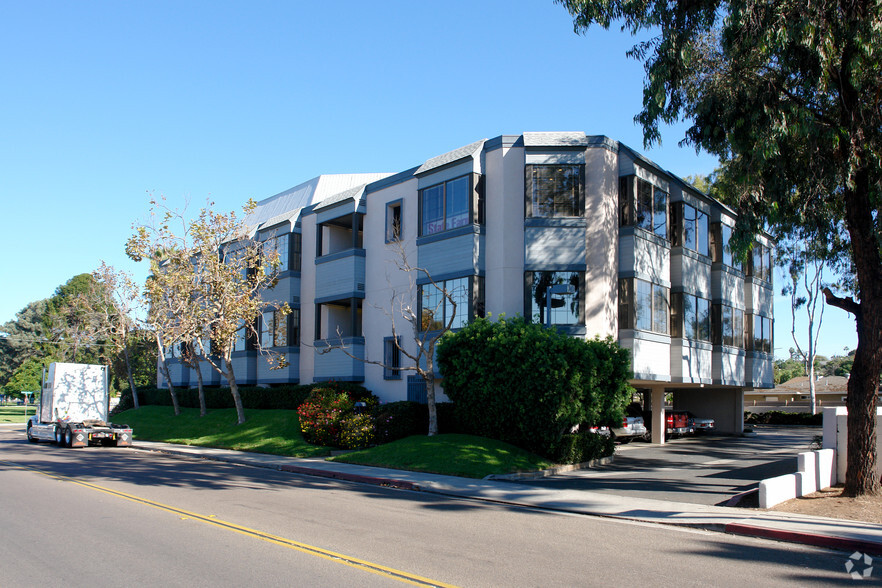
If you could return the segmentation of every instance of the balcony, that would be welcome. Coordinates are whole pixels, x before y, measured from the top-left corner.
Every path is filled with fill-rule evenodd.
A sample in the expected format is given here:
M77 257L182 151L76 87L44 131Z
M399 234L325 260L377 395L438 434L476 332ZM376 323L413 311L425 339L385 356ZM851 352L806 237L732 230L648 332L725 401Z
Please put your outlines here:
M315 347L316 351L314 369L314 380L318 382L325 381L364 382L364 362L360 360L365 357L365 346L363 337L343 337L342 339L326 340L315 340ZM331 348L339 345L343 346L352 357L339 348Z

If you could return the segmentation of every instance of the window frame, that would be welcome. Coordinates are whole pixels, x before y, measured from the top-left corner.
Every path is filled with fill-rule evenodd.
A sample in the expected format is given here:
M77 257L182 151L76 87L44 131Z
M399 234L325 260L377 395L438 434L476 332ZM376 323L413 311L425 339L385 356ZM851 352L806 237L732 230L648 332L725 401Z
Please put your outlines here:
M390 336L384 337L383 366L383 380L399 380L402 378L401 373L401 353L400 346L401 336L395 337Z
M422 332L440 331L446 327L448 320L448 311L452 309L452 304L442 292L453 289L454 298L459 297L456 301L456 314L450 329L454 330L464 327L473 317L483 317L485 307L483 276L467 275L422 284L417 284L418 313L420 317ZM427 324L427 307L426 300L430 296L433 308L441 310L441 318L437 319L433 311ZM451 286L451 283L465 280L465 287ZM461 313L461 304L465 302L465 313Z
M585 216L585 164L560 163L558 164L526 164L524 169L525 183L525 218L581 218ZM547 182L552 178L544 178L536 176L540 170L553 168L568 168L576 172L577 176L575 185L576 193L570 195L566 198L559 198L556 192L551 198L552 214L537 214L538 203L537 195L541 190L543 181ZM569 201L569 211L576 214L558 214L558 202ZM540 184L537 190L537 180Z
M670 194L650 181L635 175L620 177L619 188L619 223L621 227L628 226L640 229L659 238L670 241L672 224ZM663 203L659 206L660 195L663 195ZM662 222L658 223L661 216Z
M525 283L524 312L531 322L536 321L543 325L548 324L548 317L544 316L547 305L547 298L545 304L540 305L535 299L536 292L533 287L538 274L552 273L552 282L548 286L561 285L573 282L574 277L576 281L576 292L572 294L555 295L574 299L576 303L576 322L556 322L554 309L552 309L552 320L551 325L564 327L569 326L581 326L585 324L584 314L585 272L565 270L536 270L525 272ZM567 315L572 316L572 312L568 311ZM558 280L563 278L563 282Z
M399 199L386 204L385 233L385 244L401 241L403 232L403 199Z
M474 224L480 219L478 212L482 203L477 194L477 187L479 180L474 173L468 173L422 188L418 189L419 237L435 235ZM449 194L449 186L466 179L465 199L467 207L464 212L457 210L455 215L449 215L451 208ZM429 222L440 225L437 229L427 231L427 210L434 210L437 209L440 216ZM439 191L438 202L431 202L437 206L428 207L427 196L433 191ZM465 221L452 227L452 218L464 217Z
M641 278L621 278L619 282L619 329L630 329L670 336L672 327L671 312L671 295L670 288ZM642 304L642 298L646 298L647 304ZM627 316L622 316L622 311L627 312Z

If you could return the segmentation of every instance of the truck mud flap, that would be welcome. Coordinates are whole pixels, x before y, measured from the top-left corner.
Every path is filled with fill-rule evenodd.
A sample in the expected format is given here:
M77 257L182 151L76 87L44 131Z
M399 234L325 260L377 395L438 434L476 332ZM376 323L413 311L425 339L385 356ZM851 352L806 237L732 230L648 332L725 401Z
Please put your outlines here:
M86 431L80 430L70 430L70 442L69 447L74 448L80 448L88 446L88 435Z
M116 439L116 447L128 447L132 445L132 430L120 430L122 431L117 431L115 435Z

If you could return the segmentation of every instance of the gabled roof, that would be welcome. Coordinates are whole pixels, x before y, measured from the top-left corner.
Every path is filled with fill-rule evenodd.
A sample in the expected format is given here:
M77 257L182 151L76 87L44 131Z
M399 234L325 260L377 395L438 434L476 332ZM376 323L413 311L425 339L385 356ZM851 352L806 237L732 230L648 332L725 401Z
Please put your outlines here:
M523 132L523 138L524 146L528 148L531 147L587 147L589 144L588 138L584 132L577 131L575 132Z

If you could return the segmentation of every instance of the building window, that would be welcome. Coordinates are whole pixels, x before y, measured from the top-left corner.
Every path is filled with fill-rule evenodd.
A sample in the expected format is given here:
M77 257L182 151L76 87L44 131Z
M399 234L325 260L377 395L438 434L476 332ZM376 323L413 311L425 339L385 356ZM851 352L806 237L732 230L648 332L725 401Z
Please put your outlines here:
M400 337L396 338L390 337L384 337L384 343L383 378L387 380L401 379L400 368Z
M464 277L419 286L420 310L421 315L422 329L430 331L440 330L450 325L451 329L461 328L467 324L470 316L470 281L468 277ZM483 302L479 305L483 307ZM474 308L478 307L475 303Z
M733 228L723 223L719 223L714 225L711 235L713 241L711 246L713 262L718 262L722 264L738 271L742 271L742 263L733 253L730 244L733 232Z
M283 315L279 310L274 310L263 313L263 322L264 326L261 343L264 348L271 347L284 347L288 346L288 323L287 316Z
M526 216L541 218L572 217L582 217L584 208L583 199L584 165L530 165L525 166L526 184Z
M668 194L651 183L635 176L621 177L619 189L619 218L621 226L636 226L661 238L668 239Z
M470 210L471 198L471 176L463 176L420 190L421 235L425 236L456 228L470 224L471 220Z
M712 321L713 333L713 344L720 345L739 348L744 348L744 311L727 305L714 304L713 307Z
M711 342L711 306L709 300L687 293L672 293L671 308L671 329L673 337Z
M772 282L771 253L770 247L759 243L755 243L752 250L751 261L751 273L754 277L767 282Z
M556 325L583 325L581 307L584 277L580 272L537 271L525 273L526 290L525 313L533 320L543 325L549 324ZM548 315L549 289L551 289L550 299L551 305L550 322Z
M302 233L290 233L291 243L290 271L301 272L302 256Z
M287 317L289 325L289 329L288 346L300 346L300 331L301 327L300 322L300 308L291 308Z
M672 205L671 209L672 213L671 224L673 244L706 256L710 256L709 247L709 227L707 214L684 202L679 202Z
M625 329L635 329L665 334L669 333L668 318L670 314L670 300L668 288L645 280L634 278L620 280L619 287L619 327Z
M388 204L386 208L386 216L385 239L386 243L397 241L401 240L402 230L402 204L401 200Z
M773 325L771 318L760 315L752 315L752 320L748 320L748 324L751 328L751 332L749 338L753 350L768 353L772 353L773 347L772 329Z

